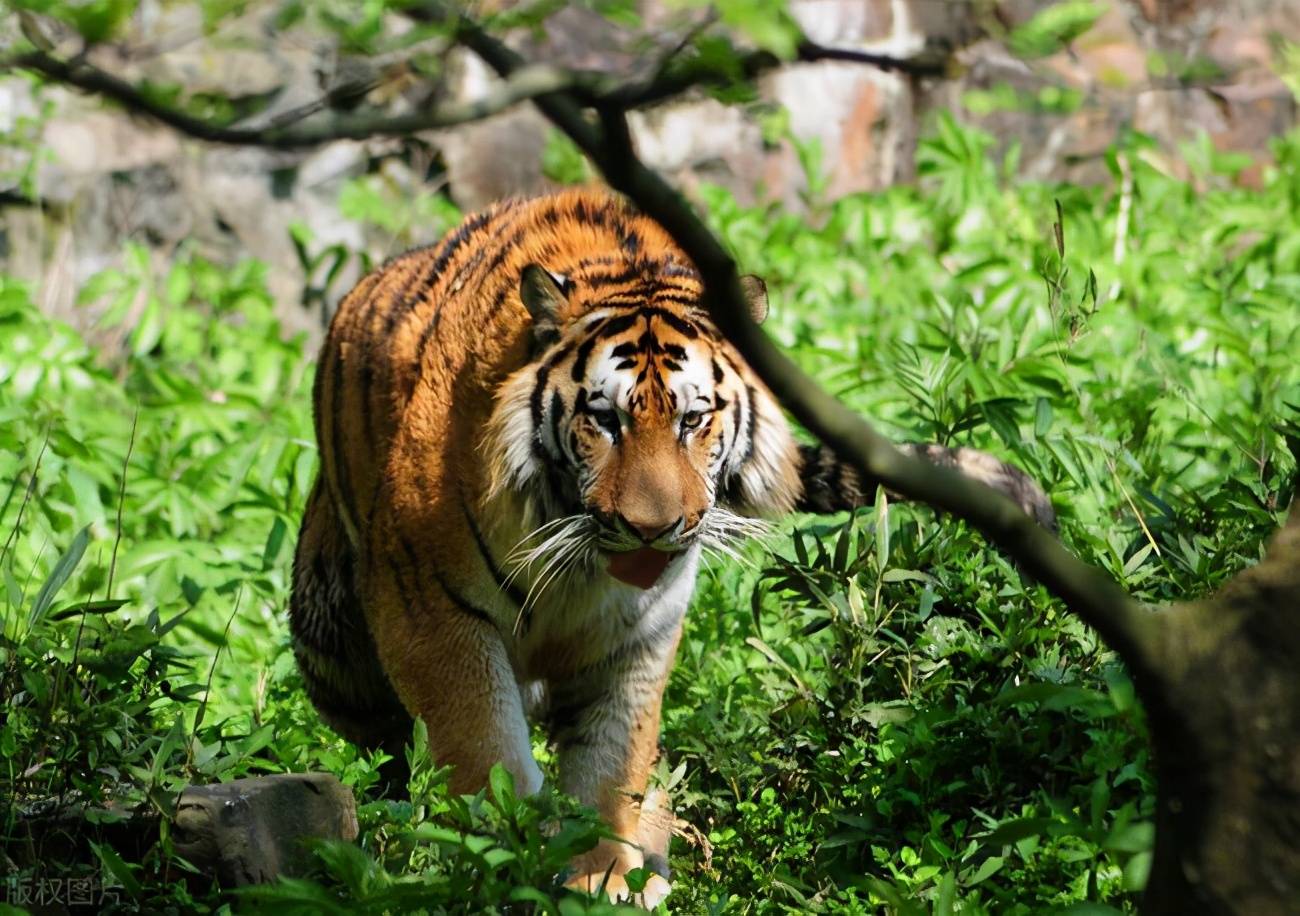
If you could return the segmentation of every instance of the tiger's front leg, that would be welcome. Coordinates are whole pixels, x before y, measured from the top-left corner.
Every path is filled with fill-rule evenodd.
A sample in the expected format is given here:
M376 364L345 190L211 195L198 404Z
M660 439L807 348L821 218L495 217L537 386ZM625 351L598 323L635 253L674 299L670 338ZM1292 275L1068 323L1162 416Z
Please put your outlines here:
M669 894L667 861L672 814L663 790L654 789L647 795L648 781L657 759L662 695L681 634L680 621L668 636L648 643L634 639L602 662L566 682L552 686L551 722L559 753L561 789L597 809L605 823L624 841L604 840L572 863L576 873L567 886L593 894L603 886L612 900L632 899L650 909ZM643 866L653 872L641 894L633 895L623 875Z
M413 586L418 580L418 571L393 564L373 574L368 596L369 622L380 658L396 692L410 714L422 718L427 726L430 753L437 765L452 765L449 787L454 794L474 793L487 784L492 766L500 761L510 771L521 794L532 794L541 787L542 775L533 757L522 695L498 630L438 580Z

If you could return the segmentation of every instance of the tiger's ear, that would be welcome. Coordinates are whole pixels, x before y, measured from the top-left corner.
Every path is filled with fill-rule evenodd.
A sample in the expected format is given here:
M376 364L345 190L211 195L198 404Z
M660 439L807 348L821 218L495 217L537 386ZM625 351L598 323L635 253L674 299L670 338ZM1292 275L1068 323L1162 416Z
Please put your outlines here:
M553 273L533 263L524 268L521 276L519 293L522 302L532 318L534 339L537 346L546 346L558 339L560 326L559 315L566 303L573 284L564 276Z
M768 302L766 282L756 275L744 275L739 278L741 287L749 306L750 314L756 324L762 324L768 315Z

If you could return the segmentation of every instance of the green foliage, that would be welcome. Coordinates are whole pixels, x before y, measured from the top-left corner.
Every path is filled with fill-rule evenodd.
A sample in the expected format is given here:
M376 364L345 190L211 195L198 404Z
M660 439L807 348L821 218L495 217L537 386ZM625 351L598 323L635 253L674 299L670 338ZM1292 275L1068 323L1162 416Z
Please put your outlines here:
M568 137L552 127L547 133L542 162L543 174L550 180L562 185L581 184L592 179L592 168L583 154Z
M285 619L293 536L316 464L309 412L312 363L302 340L283 340L258 263L217 266L186 250L164 264L131 247L122 267L91 280L81 298L101 319L86 337L42 315L23 286L0 281L0 568L4 614L0 661L0 782L15 802L3 819L11 856L26 869L101 869L134 909L215 910L224 900L175 859L165 830L137 857L115 852L92 823L57 866L19 854L49 800L84 801L102 822L131 809L166 812L183 783L312 768L338 773L361 796L362 843L319 847L320 875L246 893L237 907L272 912L495 911L566 913L613 909L558 890L563 862L600 836L593 817L549 790L521 800L500 772L478 797L453 797L416 734L410 800L379 797L376 765L319 724L293 667ZM1084 189L1009 182L988 138L945 118L921 145L921 186L827 202L814 193L816 222L704 189L708 214L746 269L766 275L774 302L768 328L823 384L899 438L977 445L1020 463L1053 493L1066 543L1147 602L1201 595L1256 558L1294 491L1300 415L1296 298L1300 291L1300 137L1280 142L1262 191L1231 186L1232 161L1193 156L1200 191L1161 172L1139 136L1111 152L1116 188ZM998 913L1132 910L1149 864L1153 794L1142 715L1123 669L1096 638L964 525L885 501L852 517L789 520L769 547L705 573L665 701L662 773L689 828L674 842L675 912ZM387 206L383 182L359 180L347 189L349 214L379 230L434 238L455 212L438 197ZM321 303L336 295L340 256L301 231L296 241ZM555 177L577 178L577 162L565 151Z
M110 40L120 32L137 9L138 0L7 0L6 5L18 10L38 13L60 22L69 27L88 42L93 44Z
M1107 9L1104 5L1093 0L1067 0L1049 6L1037 12L1029 21L1015 29L1009 37L1008 43L1011 50L1019 56L1026 58L1046 57L1056 52L1090 29Z

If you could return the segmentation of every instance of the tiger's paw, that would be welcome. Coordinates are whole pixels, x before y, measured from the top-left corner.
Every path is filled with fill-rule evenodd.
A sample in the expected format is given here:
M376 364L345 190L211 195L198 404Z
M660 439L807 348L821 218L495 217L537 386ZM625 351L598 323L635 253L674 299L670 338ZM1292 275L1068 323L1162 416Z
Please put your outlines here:
M631 889L624 875L592 872L575 876L566 882L566 887L592 896L603 892L612 902L627 902L649 910L653 909L668 896L671 890L671 882L657 874L650 874L641 891L637 893Z

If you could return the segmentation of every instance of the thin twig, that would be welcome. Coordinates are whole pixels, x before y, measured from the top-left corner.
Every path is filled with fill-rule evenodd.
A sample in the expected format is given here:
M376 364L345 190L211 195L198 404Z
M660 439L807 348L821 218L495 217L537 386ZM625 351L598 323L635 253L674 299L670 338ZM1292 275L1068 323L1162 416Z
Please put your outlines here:
M20 69L38 73L54 81L76 87L117 102L132 113L143 114L199 140L226 144L287 149L309 147L344 139L360 140L376 136L403 136L426 130L440 129L481 120L538 95L574 86L583 76L546 66L520 68L513 77L476 100L441 105L425 111L394 115L372 109L357 113L334 113L330 119L287 126L241 127L206 120L149 96L129 82L82 60L64 60L41 51L31 51L0 61L0 69Z
M37 484L40 466L44 455L49 443L50 429L47 424L46 433L32 471L13 527L4 545L0 550L0 565L2 565L19 532L25 510L33 495Z
M105 595L106 601L112 598L112 588L115 575L116 561L122 534L122 528L123 506L129 466L129 461L132 455L138 424L139 413L138 408L134 415L127 449L123 464L119 490L119 496L115 524L115 538L111 555Z
M206 679L203 698L196 713L191 739L187 748L187 758L192 764L192 753L193 743L204 718L210 697L211 686L222 648L226 647L230 628L237 613L242 599L243 590L241 586L236 595L233 608L224 628L222 641L216 648Z

